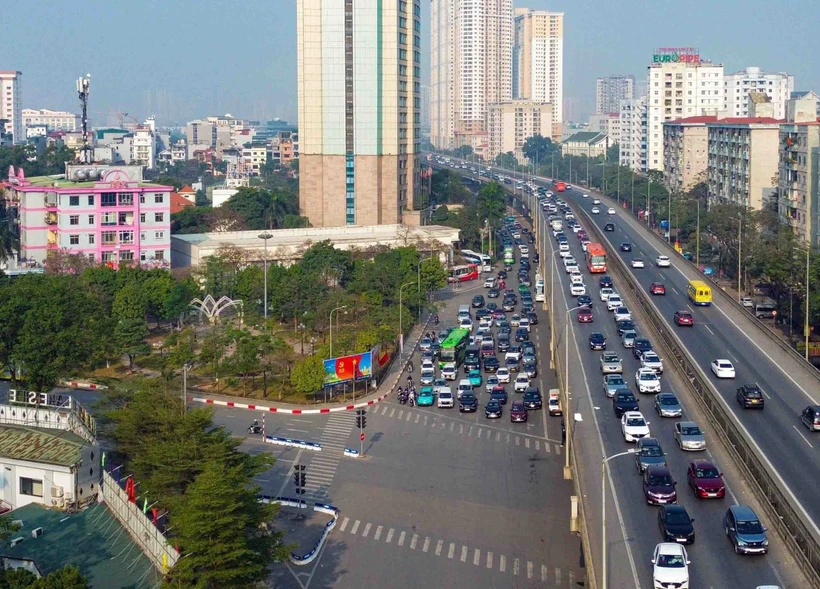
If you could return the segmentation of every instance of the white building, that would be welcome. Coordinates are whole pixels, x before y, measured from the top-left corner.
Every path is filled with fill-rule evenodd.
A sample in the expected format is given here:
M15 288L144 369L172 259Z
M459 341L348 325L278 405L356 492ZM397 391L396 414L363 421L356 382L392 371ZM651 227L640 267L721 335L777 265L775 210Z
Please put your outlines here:
M9 71L4 71L0 70L0 119L6 119L5 132L12 134L14 143L22 143L25 139L24 128L22 114L22 92L21 88L22 84L22 72L13 70Z
M139 163L149 169L153 169L156 164L156 140L154 132L147 126L140 126L134 132L131 141L131 160L127 163Z
M629 100L621 100L619 123L620 129L619 151L620 165L627 167L637 172L646 169L646 147L647 117L646 98L642 97Z
M49 131L63 130L73 132L81 129L81 118L79 115L65 111L57 111L46 109L22 109L23 125L26 127L42 125L47 126Z
M794 90L794 77L786 73L765 73L758 67L747 67L745 70L731 74L724 74L724 85L726 100L727 117L750 117L748 97L749 93L754 91L764 93L771 98L774 109L774 118L785 119L786 115L786 106L791 94Z
M725 95L723 83L723 65L701 60L697 48L659 48L653 58L653 62L648 68L647 123L647 159L646 168L652 170L663 170L664 161L663 144L663 123L667 121L704 115L716 115L725 109Z
M596 114L603 114L618 113L620 109L621 100L628 100L634 98L635 82L634 76L610 76L597 78L596 83Z
M604 114L595 114L589 116L588 126L590 131L598 131L608 135L609 139L611 145L620 144L621 126L619 106L619 110Z
M502 153L513 152L518 160L523 163L525 159L522 148L526 140L535 135L550 136L553 123L553 105L549 103L519 100L489 105L487 119L489 138L487 157L491 159Z
M563 34L564 14L542 10L535 10L524 8L516 8L514 20L513 72L513 98L540 102L550 102L553 106L553 131L550 136L556 139L560 138L560 131L563 118Z
M431 36L430 141L436 148L449 149L471 143L470 135L485 132L487 105L509 101L512 97L512 76L513 15L512 0L431 0Z

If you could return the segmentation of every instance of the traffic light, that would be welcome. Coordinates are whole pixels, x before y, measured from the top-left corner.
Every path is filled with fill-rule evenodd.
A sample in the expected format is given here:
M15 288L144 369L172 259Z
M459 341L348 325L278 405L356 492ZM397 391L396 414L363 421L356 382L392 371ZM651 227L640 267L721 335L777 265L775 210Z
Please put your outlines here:
M363 417L359 415L357 415L356 420L356 427L360 429L362 428L362 421Z
M304 488L306 484L306 475L303 470L300 474L300 487Z
M365 415L364 414L361 418L361 428L359 429L365 429L366 427L367 420Z
M298 472L294 472L294 484L297 488L297 492L300 485L300 480L301 482L300 473Z
M356 424L357 428L362 429L366 428L366 410L362 409L357 410Z

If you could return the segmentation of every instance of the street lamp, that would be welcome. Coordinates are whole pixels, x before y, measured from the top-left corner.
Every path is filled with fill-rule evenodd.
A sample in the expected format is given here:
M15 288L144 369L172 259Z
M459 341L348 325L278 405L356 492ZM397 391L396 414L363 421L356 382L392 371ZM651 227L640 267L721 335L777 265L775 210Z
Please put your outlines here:
M268 256L267 241L274 236L271 233L266 231L257 236L264 241L264 311L264 319L267 319L268 313L267 279L267 266Z
M607 585L607 552L606 529L606 473L607 463L612 459L635 453L636 449L631 449L605 458L602 461L601 473L602 477L602 564L602 581L601 585L602 589L606 589Z
M559 336L559 340L564 336L565 352L564 391L564 405L563 409L566 416L565 422L566 426L566 440L565 457L564 478L567 480L571 479L570 464L571 426L572 419L571 415L569 393L569 337L570 313L579 309L586 307L586 305L580 305L566 310L566 320ZM554 328L554 321L551 326L551 333ZM555 317L554 311L552 317Z
M329 341L330 353L330 357L333 358L332 347L332 332L333 326L332 317L334 312L342 309L346 309L348 305L342 305L331 310L329 316L330 330Z
M399 338L400 346L400 353L403 354L403 340L402 317L402 297L403 289L416 283L416 281L412 281L405 284L400 287L400 304L399 308L400 312Z

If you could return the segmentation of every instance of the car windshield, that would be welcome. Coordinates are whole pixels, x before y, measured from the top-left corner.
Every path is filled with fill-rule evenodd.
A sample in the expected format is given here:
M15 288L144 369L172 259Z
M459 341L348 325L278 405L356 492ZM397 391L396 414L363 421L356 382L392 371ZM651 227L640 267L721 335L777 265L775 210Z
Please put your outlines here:
M683 435L690 435L694 436L696 435L700 435L701 432L697 426L682 426L681 429Z
M760 392L756 390L746 390L746 396L750 398L760 398L761 396Z
M628 426L632 426L641 427L645 425L645 423L644 419L640 418L629 418L627 421L626 425Z
M617 397L617 401L622 402L630 402L634 400L634 396L630 394L619 394Z
M676 398L671 396L662 396L660 399L660 404L663 405L674 406L678 405L678 402Z
M720 478L720 473L716 468L712 467L705 468L700 468L695 470L696 477L704 479L716 479Z
M648 478L648 484L651 486L672 486L672 479L670 475L653 475Z
M667 523L675 525L682 525L689 524L691 520L686 513L677 513L673 512L667 514Z
M737 521L737 533L742 534L760 534L764 531L762 526L759 521Z
M497 411L500 407L500 403L497 401L492 400L487 403L486 408L487 409L493 411Z
M640 374L640 380L645 381L652 381L656 380L656 376L654 372L644 372Z
M452 393L448 392L441 392L438 396L442 399L448 399L452 398Z
M651 457L658 457L663 456L663 452L659 446L646 446L642 448L641 453L642 456Z
M625 384L625 382L622 377L618 376L613 376L609 379L608 384L610 386L621 386Z
M726 369L731 368L731 364L727 362L719 362L718 364L719 368Z
M661 567L668 568L683 568L685 565L684 561L681 555L677 555L659 554L657 561L657 565Z

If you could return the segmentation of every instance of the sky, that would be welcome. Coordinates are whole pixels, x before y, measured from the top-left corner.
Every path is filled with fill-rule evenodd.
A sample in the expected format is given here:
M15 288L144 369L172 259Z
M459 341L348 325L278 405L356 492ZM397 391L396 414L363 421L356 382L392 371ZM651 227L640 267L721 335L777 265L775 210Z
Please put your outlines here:
M153 113L161 124L181 123L203 116L229 113L238 117L255 119L282 118L296 120L296 0L173 0L135 0L131 2L88 0L6 0L2 9L3 29L0 69L23 71L23 107L79 111L75 85L76 78L91 72L92 82L90 117L94 126L117 122L116 112L125 112L140 120ZM572 112L579 117L594 110L595 78L608 75L631 74L642 80L655 47L699 47L701 58L724 64L727 73L751 66L760 66L765 71L785 71L795 75L795 89L820 91L820 68L813 59L820 28L820 2L789 0L779 4L761 0L691 0L687 2L602 0L515 1L515 6L564 12L564 96L574 98ZM429 79L429 0L422 0L422 33L423 79Z

